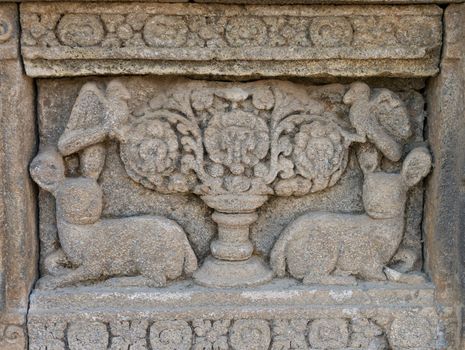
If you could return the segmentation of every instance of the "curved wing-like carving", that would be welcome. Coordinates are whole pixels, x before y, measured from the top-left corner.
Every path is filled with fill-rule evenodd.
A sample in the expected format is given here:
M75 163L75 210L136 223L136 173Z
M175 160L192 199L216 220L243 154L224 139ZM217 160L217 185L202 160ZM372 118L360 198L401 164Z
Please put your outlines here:
M58 144L60 152L65 156L74 153L99 142L106 136L121 137L120 132L121 127L125 124L129 116L129 110L127 102L131 96L125 86L116 79L108 83L105 91L103 91L94 83L87 83L82 87L74 105L66 128L59 140Z
M386 89L379 89L372 94L368 84L357 82L352 84L349 90L344 97L344 103L351 106L349 116L351 123L359 135L366 138L375 145L383 154L387 158L393 161L399 161L402 155L402 141L410 137L412 132L407 111L403 103L397 95Z
M84 176L98 178L103 167L105 156L105 150L103 146L99 144L109 136L121 138L120 128L127 120L129 113L127 102L130 96L125 87L118 80L113 80L108 85L105 92L100 89L95 83L87 83L82 87L74 105L68 123L64 132L57 143L61 154L66 156L77 152L81 152L81 171Z
M61 153L66 156L79 151L94 144L102 141L105 137L105 131L103 127L103 118L105 114L105 94L99 89L95 83L87 83L82 87L73 107L72 111L65 130L59 139L58 146Z

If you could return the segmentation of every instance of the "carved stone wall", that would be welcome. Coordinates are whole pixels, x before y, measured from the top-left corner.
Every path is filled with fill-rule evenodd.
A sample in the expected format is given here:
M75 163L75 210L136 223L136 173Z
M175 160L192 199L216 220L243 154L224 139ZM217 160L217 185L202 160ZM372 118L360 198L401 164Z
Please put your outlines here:
M271 350L294 349L461 349L463 345L463 215L465 194L463 189L464 93L464 5L402 3L406 5L378 4L309 4L257 4L226 0L236 4L128 2L46 2L0 3L0 179L0 350L32 349Z

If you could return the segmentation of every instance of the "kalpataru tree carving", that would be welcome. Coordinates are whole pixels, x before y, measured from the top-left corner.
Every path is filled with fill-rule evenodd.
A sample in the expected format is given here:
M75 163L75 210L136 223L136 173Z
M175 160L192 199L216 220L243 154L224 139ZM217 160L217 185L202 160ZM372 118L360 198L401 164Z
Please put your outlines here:
M106 89L90 82L83 86L75 103L66 129L57 144L63 157L78 152L82 176L97 179L105 160L105 139L116 139L120 145L120 154L127 173L132 179L146 187L162 193L197 193L214 211L212 218L218 225L218 239L211 243L211 255L193 276L198 283L215 287L259 284L272 279L272 272L258 256L252 255L254 248L248 237L249 227L257 218L256 209L263 205L271 195L294 196L320 191L334 185L343 174L348 162L349 148L353 142L374 144L387 159L397 162L402 154L402 147L411 132L408 114L401 100L393 93L385 89L371 90L365 83L355 83L348 87L340 85L328 86L344 95L345 108L338 108L317 94L309 94L293 84L274 81L240 84L193 82L175 85L164 93L156 94L151 100L128 108L129 92L118 80L108 82Z

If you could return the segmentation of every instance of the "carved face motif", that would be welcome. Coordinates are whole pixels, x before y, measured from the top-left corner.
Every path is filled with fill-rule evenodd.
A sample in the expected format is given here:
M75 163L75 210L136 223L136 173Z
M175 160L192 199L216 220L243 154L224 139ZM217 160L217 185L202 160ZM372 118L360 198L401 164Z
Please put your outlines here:
M222 164L229 168L234 175L239 175L243 173L245 168L252 167L267 155L269 147L268 127L262 119L254 115L242 111L236 110L220 116L214 116L205 132L205 147L210 157L214 162Z
M125 159L130 163L132 168L145 175L154 174L170 173L173 169L178 156L178 143L176 135L168 123L157 119L153 119L149 117L144 119L141 123L135 125L130 134L127 143L122 146L122 151L125 155Z
M322 182L328 183L332 174L345 166L346 150L342 143L342 137L336 125L318 120L302 126L296 136L293 157L298 173L304 177L310 179L317 183Z

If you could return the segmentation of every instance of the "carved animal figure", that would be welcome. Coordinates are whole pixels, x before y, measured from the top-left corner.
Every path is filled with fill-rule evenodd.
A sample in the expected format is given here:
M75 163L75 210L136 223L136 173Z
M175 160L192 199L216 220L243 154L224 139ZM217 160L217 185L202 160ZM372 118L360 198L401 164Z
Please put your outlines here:
M38 154L31 164L30 169L31 176L37 184L54 195L56 199L57 227L60 244L67 263L74 268L65 269L46 282L54 287L62 287L85 281L114 276L141 276L146 279L145 285L154 286L164 286L168 280L176 279L184 273L188 275L197 269L197 259L182 228L175 222L166 218L155 216L145 216L111 219L101 219L103 197L101 188L95 179L90 177L65 178L63 158L55 150L47 150Z
M428 174L431 166L431 156L426 148L420 147L411 151L404 160L400 174L394 173L375 172L378 160L378 155L375 149L359 156L359 162L364 174L363 194L364 214L344 214L325 212L312 212L299 217L285 228L272 250L270 259L272 268L277 276L282 277L286 272L286 265L289 272L294 278L303 279L304 283L321 283L336 284L355 283L355 277L365 280L385 280L386 276L383 271L398 249L404 235L404 212L408 189Z
M384 156L392 161L399 161L402 155L402 146L401 142L411 136L412 132L407 110L401 99L391 91L384 89L378 89L372 93L368 85L361 82L356 82L351 84L350 88L344 96L343 100L345 104L350 105L349 118L351 123L354 127L359 135L367 139L374 144L384 155Z

